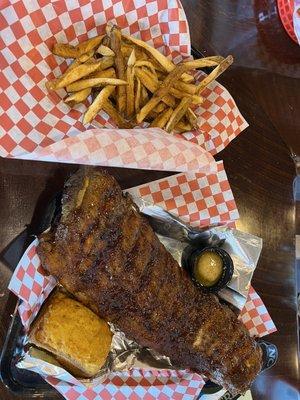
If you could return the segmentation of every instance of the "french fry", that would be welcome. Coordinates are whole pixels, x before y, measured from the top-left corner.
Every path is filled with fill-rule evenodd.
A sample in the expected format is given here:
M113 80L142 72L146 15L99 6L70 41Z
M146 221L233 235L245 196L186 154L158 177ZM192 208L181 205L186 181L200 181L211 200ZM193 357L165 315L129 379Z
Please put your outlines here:
M194 104L200 104L203 102L203 98L201 96L197 95L192 95L186 92L181 91L175 88L171 88L170 90L170 94L175 97L175 98L180 99L184 97L188 97L192 98L193 101L191 102Z
M172 95L168 94L162 97L162 102L163 102L168 106L174 108L176 104L175 98Z
M156 127L161 128L163 129L171 116L173 112L173 108L169 108L164 111L164 112L160 114L151 122L150 127Z
M139 61L145 61L149 60L149 56L143 51L144 50L136 46L132 46L135 48L136 60Z
M135 50L133 49L128 61L128 65L126 73L127 82L126 93L127 100L126 105L127 106L126 111L127 117L131 117L131 116L134 112L134 69L133 67L135 63Z
M136 82L135 101L135 111L137 114L140 110L141 106L140 101L141 103L141 92L142 86L139 78L136 78Z
M135 71L137 71L137 76L139 76L142 83L147 89L153 93L159 87L159 83L157 78L156 75L151 73L150 71L145 68L135 68Z
M102 89L93 102L89 107L84 115L83 122L83 124L86 124L93 120L99 111L102 109L105 102L115 89L115 86L107 86Z
M99 65L95 63L86 65L87 64L76 63L76 65L72 65L66 70L64 74L60 76L60 77L46 83L46 87L50 90L56 90L68 85L69 84L79 79L84 76L88 75L93 72L97 69Z
M176 67L168 74L164 80L161 85L161 87L159 90L163 91L166 89L167 92L170 88L171 87L173 87L176 82L182 77L182 76L184 72L189 70L188 66L185 65L181 63L181 64L176 65Z
M97 63L99 63L99 67L98 67L97 71L102 71L114 66L114 57L104 57L96 61L92 61ZM89 60L88 62L85 64L89 64Z
M152 93L156 92L157 89L158 91L159 85L154 81L153 81L147 72L143 70L140 68L135 68L135 73L145 87ZM168 106L173 107L175 106L175 101L173 97L168 94L167 95L162 98L162 99Z
M210 56L212 57L207 57L199 59L192 60L183 62L190 70L192 69L196 69L200 68L216 66L223 62L224 58L220 56Z
M102 86L111 85L117 86L122 85L127 85L126 81L114 78L88 78L90 79L85 79L74 82L66 87L67 92L75 92L87 88Z
M141 123L147 116L157 105L161 100L161 97L157 96L154 96L145 104L139 112L136 117L137 123Z
M154 67L157 73L160 73L165 74L166 72L164 68L152 57L151 62L151 63Z
M197 95L193 95L192 98L192 104L195 105L199 105L203 103L204 99L202 96Z
M186 117L190 124L192 128L197 129L198 127L198 119L196 115L191 108L188 108L186 113Z
M68 44L57 43L53 46L52 53L54 54L61 57L68 58L77 58L78 56L78 51L77 51L75 46Z
M109 47L110 49L110 37L107 35L105 35L102 42L103 45Z
M115 54L109 47L102 44L98 47L98 48L96 52L101 55L104 56L115 56Z
M159 83L155 70L153 74L148 68L144 67L141 67L142 71L144 71L144 73L148 76L150 80L152 80L153 83L154 81L156 85L159 85Z
M187 83L190 83L194 81L194 77L188 73L183 73L182 78L183 81Z
M72 94L65 99L65 102L70 104L71 105L80 103L84 101L90 94L92 89L90 88L86 88Z
M157 78L156 71L153 64L152 63L152 62L144 60L138 60L137 62L136 60L135 66L138 67L145 67L151 70L152 74L156 77L156 80L158 80Z
M174 88L178 89L179 90L187 93L191 95L192 95L196 94L197 90L197 89L196 85L189 83L183 82L179 80L175 82L174 83Z
M53 54L66 58L77 58L90 51L95 49L101 42L104 36L98 36L93 38L92 38L85 41L81 43L76 46L73 46L69 44L56 43L53 48L52 50Z
M112 31L115 26L116 25L114 25L110 22L108 23L107 24L105 28L106 33L107 37L111 38L110 37L110 35Z
M70 64L65 72L69 71L79 65L86 62L92 58L94 54L94 52L93 51L89 51L89 52L84 54L77 58Z
M77 59L80 63L84 63L91 59L93 56L95 51L91 50L88 52L83 54L76 59L74 60L77 61Z
M88 78L116 78L116 74L114 68L108 68L108 69L97 71L89 75L88 74Z
M203 79L197 87L197 94L201 93L206 87L207 85L213 81L220 75L231 65L233 61L233 56L229 55L205 78Z
M69 71L73 69L79 65L83 63L83 62L80 61L81 57L78 58L73 60L73 61L68 67L65 71L64 74L65 74Z
M111 49L115 52L115 62L117 78L122 79L122 80L126 79L125 70L124 59L121 50L121 32L117 27L113 27L110 32L111 45ZM126 109L126 88L123 86L118 86L117 91L117 102L118 112L124 113Z
M149 91L153 93L158 89L158 85L154 82L153 82L149 76L145 71L140 68L135 68L135 74L139 79L139 80L143 82L143 84Z
M79 56L90 51L90 50L94 50L95 48L99 46L102 41L104 37L104 35L100 35L102 36L97 36L87 40L83 42L76 46L77 51L78 49Z
M158 104L154 109L155 112L160 113L166 109L167 107L168 106L164 103L162 102Z
M142 84L141 91L141 106L144 106L147 102L149 99L148 93L145 87Z
M133 46L125 45L127 44L122 43L121 46L121 50L123 57L128 57L130 56L133 49Z
M166 131L170 133L174 130L174 128L181 119L184 116L192 101L191 98L183 98L173 112L165 128Z
M142 41L131 36L124 34L121 35L128 41L142 48L152 55L153 58L169 73L174 70L175 66L176 65L156 49L151 46L145 42ZM191 82L193 79L193 77L187 74L186 73L182 78L188 82Z
M103 109L113 120L117 126L118 127L124 129L129 129L133 127L132 123L129 122L124 119L118 112L109 99L108 99L104 102Z
M186 123L182 121L179 121L174 128L174 130L180 133L182 133L190 131L192 128L193 127L189 124L191 123Z
M109 57L105 58L105 57L100 60L88 63L80 64L71 69L67 70L61 77L56 80L48 82L48 89L56 90L60 88L64 87L80 79L85 76L89 75L97 70L101 69L105 69L104 67L108 68L113 65L113 58Z

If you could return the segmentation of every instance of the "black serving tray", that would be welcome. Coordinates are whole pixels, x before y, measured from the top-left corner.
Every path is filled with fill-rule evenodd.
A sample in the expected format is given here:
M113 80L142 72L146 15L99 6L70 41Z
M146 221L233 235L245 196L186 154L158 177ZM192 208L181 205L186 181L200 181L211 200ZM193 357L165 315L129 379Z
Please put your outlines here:
M47 399L53 399L64 398L48 384L36 373L26 370L17 368L16 365L23 353L25 336L24 330L17 309L19 303L18 301L7 333L6 340L3 347L0 362L0 377L3 383L9 390L25 399L34 399L38 398Z

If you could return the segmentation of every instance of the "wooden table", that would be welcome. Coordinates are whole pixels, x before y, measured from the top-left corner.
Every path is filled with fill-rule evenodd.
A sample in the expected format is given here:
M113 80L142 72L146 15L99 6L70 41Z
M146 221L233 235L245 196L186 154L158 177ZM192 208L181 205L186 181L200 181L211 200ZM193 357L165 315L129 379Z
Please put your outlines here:
M299 110L300 106L299 71L300 50L286 35L272 10L273 3L261 1L237 1L225 2L221 0L184 0L183 4L189 20L193 45L206 54L234 54L236 64L219 80L229 89L250 126L216 158L223 159L240 214L239 228L263 238L264 246L259 264L254 276L253 284L265 303L278 329L269 339L279 347L279 359L277 365L257 378L252 388L254 400L296 400L299 383L299 364L297 349L297 328L294 237L295 233L295 207L293 202L292 185L295 173L292 156L300 155L300 144L295 132L300 130ZM0 255L0 348L4 340L15 300L8 292L7 287L14 265L8 265L3 259L4 250L25 228L27 224L39 218L49 196L60 188L65 178L77 166L0 159ZM166 174L155 172L111 169L124 188L161 177ZM0 398L4 400L16 399L15 395L10 394L1 385ZM20 238L18 247L20 251L13 255L16 262L23 246Z

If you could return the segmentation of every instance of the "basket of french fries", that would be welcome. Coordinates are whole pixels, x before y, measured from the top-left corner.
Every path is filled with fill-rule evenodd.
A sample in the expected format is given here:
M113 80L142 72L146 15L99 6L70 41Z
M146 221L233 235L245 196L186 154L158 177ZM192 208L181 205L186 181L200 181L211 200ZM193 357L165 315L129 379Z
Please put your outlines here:
M125 34L116 26L107 25L106 34L91 38L75 46L59 43L55 44L52 51L55 55L66 58L72 58L73 61L62 75L54 80L47 82L47 89L52 90L64 88L68 94L64 101L71 105L83 102L91 95L92 100L83 117L83 124L91 123L98 113L103 110L109 115L118 128L132 128L145 122L146 126L162 128L168 133L180 133L198 129L198 118L193 110L205 100L201 95L205 88L230 66L233 60L232 55L225 58L218 56L207 57L195 60L184 61L176 65L156 49L143 41ZM213 67L212 72L196 85L192 71L207 67Z

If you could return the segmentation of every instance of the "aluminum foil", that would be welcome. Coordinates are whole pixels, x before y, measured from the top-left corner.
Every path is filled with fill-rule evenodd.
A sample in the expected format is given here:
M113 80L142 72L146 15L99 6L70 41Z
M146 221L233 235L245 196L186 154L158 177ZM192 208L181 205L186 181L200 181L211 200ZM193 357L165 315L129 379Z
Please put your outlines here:
M256 236L242 232L236 229L232 229L225 227L216 227L209 230L226 241L220 246L228 252L232 259L234 264L234 271L233 276L227 287L218 292L219 297L236 307L237 309L242 310L245 304L250 286L252 277L260 255L262 247L262 239ZM181 259L183 250L189 244L158 235L159 239L181 266Z
M111 371L122 371L127 370L133 367L141 368L162 369L176 369L169 358L169 357L159 354L153 350L148 348L144 348L140 346L135 342L126 338L125 334L117 329L113 324L110 324L111 331L113 332L112 348L109 357L112 362L111 367Z
M230 255L233 260L234 266L234 271L232 279L228 284L226 288L222 289L218 294L220 298L231 304L239 310L243 308L246 301L252 277L258 261L262 247L262 239L253 235L248 234L235 229L231 229L223 226L211 228L212 233L225 240L221 247L225 249ZM109 324L113 333L111 350L106 363L103 367L98 376L91 380L81 380L87 386L96 384L104 379L110 371L125 371L133 367L157 369L177 369L168 357L161 355L150 349L141 347L136 343L128 338L112 324ZM134 198L135 201L141 212L151 216L159 218L162 227L165 216L170 231L175 232L174 236L186 241L177 240L157 234L158 238L177 261L181 265L182 252L188 244L187 233L190 228L181 221L176 218L172 219L172 215L163 211L160 212L159 207L151 205L143 200ZM46 374L59 377L65 372L60 366L53 364L47 360L41 361L41 354L37 357L36 353L28 352L18 364L18 368L25 368L42 374L41 369Z
M223 228L215 228L212 230L220 236L220 237L225 239L224 243L221 247L229 253L234 263L234 272L231 280L226 287L219 292L219 296L239 309L242 310L245 304L250 287L253 274L258 262L262 247L262 239L256 236L235 229Z

